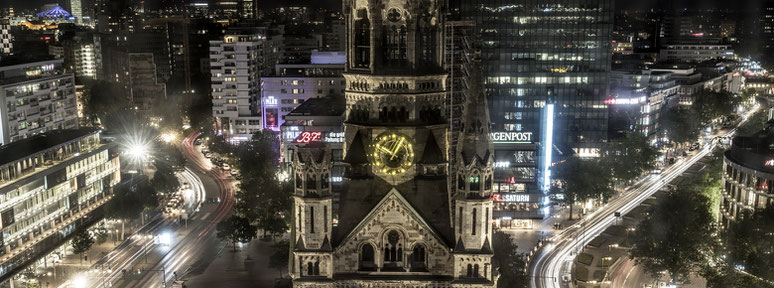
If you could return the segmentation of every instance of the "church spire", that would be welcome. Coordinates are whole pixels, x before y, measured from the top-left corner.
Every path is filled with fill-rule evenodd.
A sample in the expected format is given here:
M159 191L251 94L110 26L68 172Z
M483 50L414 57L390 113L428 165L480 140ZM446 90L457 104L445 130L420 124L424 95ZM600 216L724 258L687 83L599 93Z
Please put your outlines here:
M462 143L458 147L459 159L463 161L466 166L476 160L486 163L492 154L494 150L490 137L490 121L488 107L482 81L480 64L476 64L474 68L471 77L473 80L470 88L470 92L465 104L461 136Z

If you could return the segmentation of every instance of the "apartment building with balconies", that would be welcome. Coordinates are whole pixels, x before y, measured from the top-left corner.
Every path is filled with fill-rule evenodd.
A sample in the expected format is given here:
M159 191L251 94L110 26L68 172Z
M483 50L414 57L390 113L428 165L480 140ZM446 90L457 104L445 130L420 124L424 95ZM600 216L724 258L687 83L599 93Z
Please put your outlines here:
M28 62L18 61L18 59L6 58L0 65L0 146L24 139L34 135L57 129L70 129L78 127L77 108L76 104L74 75L63 67L63 59Z

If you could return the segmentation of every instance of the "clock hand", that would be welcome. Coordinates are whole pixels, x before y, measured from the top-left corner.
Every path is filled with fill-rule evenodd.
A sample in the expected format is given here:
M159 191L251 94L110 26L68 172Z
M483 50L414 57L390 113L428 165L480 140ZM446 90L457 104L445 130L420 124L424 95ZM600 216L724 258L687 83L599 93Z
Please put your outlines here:
M379 149L389 154L393 153L392 152L392 151L382 146L380 146Z
M397 154L398 149L399 149L404 141L404 138L401 138L399 142L394 146L394 149L392 153L391 154L390 160L392 160Z

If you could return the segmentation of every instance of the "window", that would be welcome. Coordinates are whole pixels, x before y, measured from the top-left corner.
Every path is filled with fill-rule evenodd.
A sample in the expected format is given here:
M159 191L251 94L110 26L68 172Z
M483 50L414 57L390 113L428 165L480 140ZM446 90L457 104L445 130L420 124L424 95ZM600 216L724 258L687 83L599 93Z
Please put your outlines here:
M324 228L324 232L328 233L328 228L327 221L328 223L327 211L327 206L325 206L323 207L323 211L324 223L323 221Z
M421 271L426 269L426 261L425 248L423 244L418 244L412 249L411 260L411 271Z
M485 221L488 221L486 222L485 223L485 233L488 234L489 232L489 223L488 223L490 218L489 213L489 208L486 208Z
M360 250L360 259L359 270L364 271L376 271L376 266L374 260L375 256L374 255L374 247L370 244L364 244Z
M459 207L458 220L459 223L458 224L459 229L462 229L463 223L463 207Z
M370 65L370 23L366 9L360 9L357 13L360 19L355 21L355 36L354 34L355 41L355 67L360 68L368 68Z
M309 213L310 231L311 233L315 233L314 224L314 207L310 207L309 209ZM474 234L475 236L475 233Z
M477 210L475 207L472 212L472 235L476 235L477 221L476 217L477 211ZM312 230L313 232L313 227Z

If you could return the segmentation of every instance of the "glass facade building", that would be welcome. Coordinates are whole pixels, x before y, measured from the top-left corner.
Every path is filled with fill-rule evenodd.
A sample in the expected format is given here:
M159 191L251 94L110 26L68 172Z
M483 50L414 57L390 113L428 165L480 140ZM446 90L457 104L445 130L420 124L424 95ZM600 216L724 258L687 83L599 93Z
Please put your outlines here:
M554 142L561 149L571 148L582 155L593 154L595 147L606 140L607 130L607 109L603 102L608 96L608 88L611 63L611 37L613 17L613 1L609 0L507 0L452 0L463 19L474 20L482 38L482 58L492 120L495 132L524 131L539 135L541 108L548 102L557 103Z
M608 98L611 66L611 47L613 20L613 0L451 0L452 13L461 19L473 22L481 38L481 58L492 126L492 138L495 148L495 210L493 215L498 226L517 228L532 228L532 219L548 217L550 204L546 191L550 181L550 164L559 160L552 151L559 151L563 155L577 154L583 157L594 157L607 139L608 129L608 109L604 101Z

